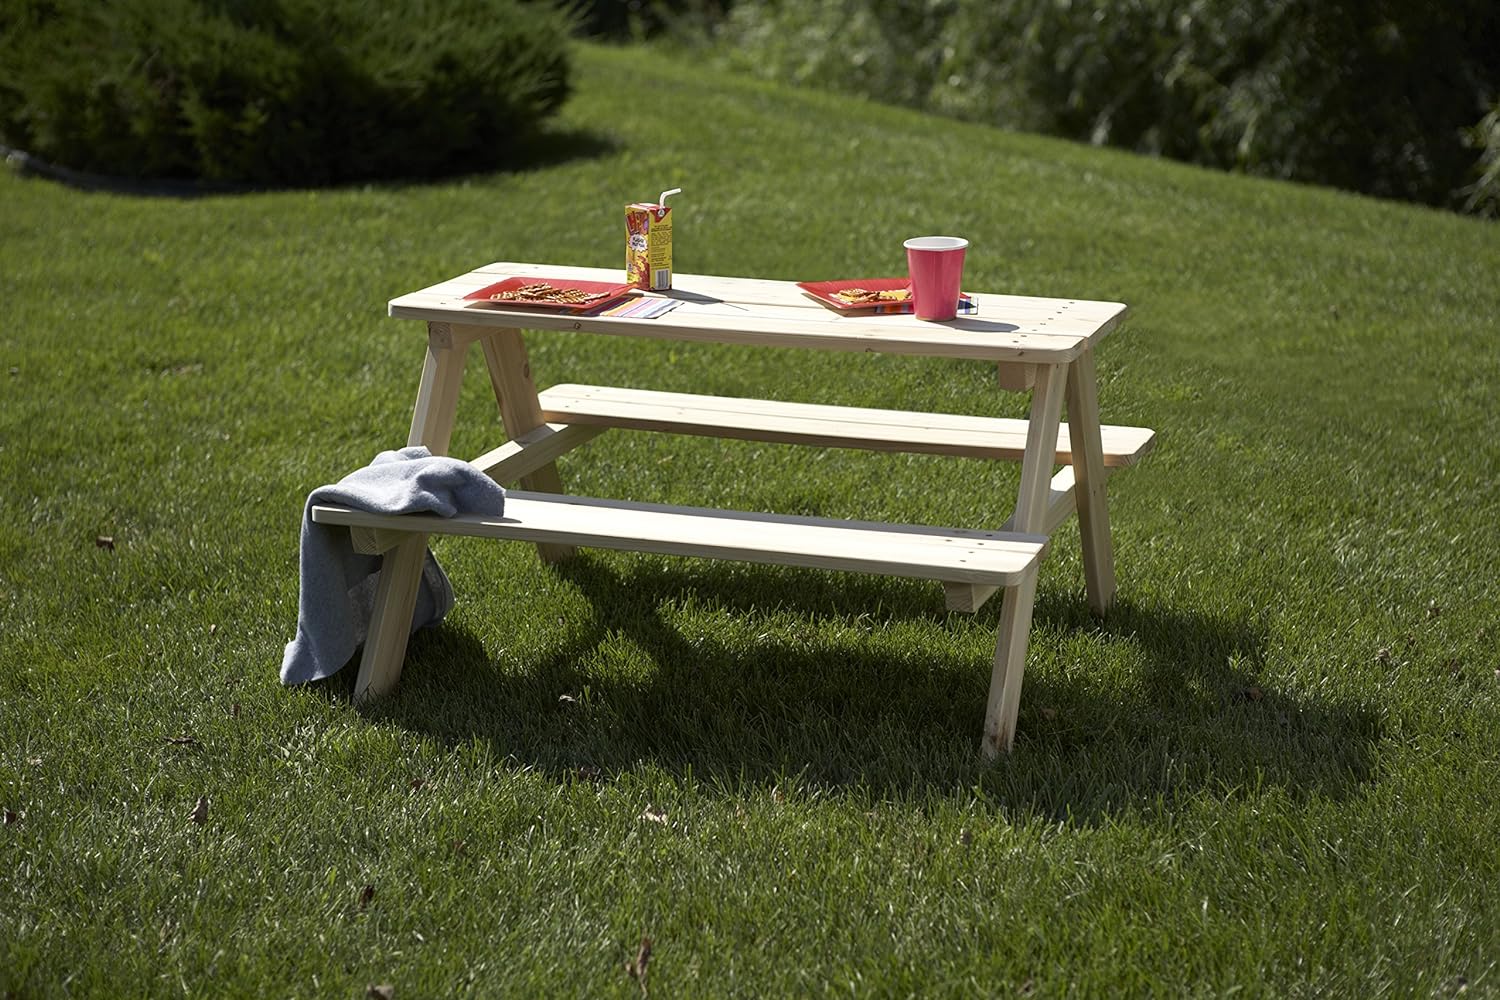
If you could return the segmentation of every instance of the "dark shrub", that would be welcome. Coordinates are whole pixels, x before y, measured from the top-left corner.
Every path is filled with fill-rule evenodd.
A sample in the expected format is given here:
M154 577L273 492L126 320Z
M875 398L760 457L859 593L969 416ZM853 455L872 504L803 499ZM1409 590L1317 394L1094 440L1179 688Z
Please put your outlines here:
M1495 105L1477 125L1466 134L1466 141L1469 146L1479 151L1479 160L1474 170L1474 181L1461 192L1465 199L1465 210L1493 218L1500 217L1500 100Z
M1119 146L1234 169L1479 211L1497 202L1495 119L1484 117L1500 97L1500 3L1495 0L1076 0L764 0L735 4L717 32L717 46L727 64L781 80L839 89L973 120Z
M548 4L496 0L221 0L0 0L0 139L50 162L85 171L132 177L206 178L278 185L316 185L386 177L420 177L493 166L520 159L541 121L560 106L568 92L571 16Z
M615 41L639 41L653 36L670 35L687 38L700 38L722 20L731 0L574 0L572 7L577 12L580 32L586 36Z

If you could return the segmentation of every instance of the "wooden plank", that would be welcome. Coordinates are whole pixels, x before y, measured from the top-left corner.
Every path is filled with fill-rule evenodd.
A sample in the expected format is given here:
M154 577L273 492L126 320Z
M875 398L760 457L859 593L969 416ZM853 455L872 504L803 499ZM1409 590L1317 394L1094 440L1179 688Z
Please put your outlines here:
M1061 482L1052 474L1051 462L1042 456L1054 454L1060 429L1060 419L1065 377L1063 366L1050 366L1039 369L1027 429L1027 442L1023 460L1017 502L1005 528L1037 533L1050 533L1072 509L1071 477ZM974 586L966 591L957 587L945 588L945 601L952 610L975 612L998 589L993 586Z
M362 705L389 692L397 683L401 673L427 547L427 535L414 533L382 556L382 569L376 585L374 610L364 645L353 697L355 705Z
M1024 675L1025 658L1029 644L1029 632L1038 577L1038 568L1034 564L1016 585L1007 588L1004 595L983 733L980 750L983 756L992 759L1012 748Z
M519 329L491 328L484 331L480 338L493 390L500 408L503 426L512 441L521 438L544 424L524 342ZM519 478L525 489L560 494L563 490L556 465L550 461ZM572 557L574 550L567 545L538 544L538 555L545 562L552 563Z
M886 410L664 392L613 387L565 384L549 388L539 395L541 414L546 421L834 447L935 454L1020 461L1024 454L1029 426L1027 420ZM1103 442L1105 464L1111 468L1131 466L1152 448L1155 433L1148 428L1106 427ZM1065 464L1071 461L1071 443L1065 429L1059 429L1054 461Z
M503 485L509 485L519 479L529 476L541 467L551 464L563 454L603 433L607 428L603 426L577 425L561 423L545 423L520 437L473 459L471 463Z
M393 317L492 327L500 322L538 330L564 330L668 340L875 353L1030 362L1052 362L1073 358L1093 336L1098 336L1118 322L1118 316L1104 321L1084 321L1069 329L1050 320L1011 319L1002 314L960 317L943 323L925 323L908 316L855 317L799 309L793 314L761 314L757 308L722 302L691 302L655 319L601 316L586 317L561 313L508 309L503 311L450 296L413 293L391 301L389 311ZM687 293L673 292L670 296L684 299Z
M395 533L381 529L356 526L350 529L352 545L356 552L369 555L381 555L405 540L406 533Z
M411 627L426 548L426 535L414 534L384 555L371 620L365 641L354 692L355 704L361 704L390 690L399 678ZM435 323L429 326L428 348L408 438L408 445L425 445L435 454L446 454L451 436L468 339L454 336L447 324Z
M797 308L839 319L820 303L800 290L794 281L759 278L676 273L672 292L689 297L689 301L707 299L754 308L763 307ZM981 309L981 315L988 310L1024 316L1070 318L1081 322L1096 323L1109 320L1126 308L1122 303L983 292L970 292ZM615 269L514 262L498 262L480 268L458 279L467 282L461 295L512 276L548 276L581 280L620 281L622 272ZM422 291L447 290L455 287L445 282ZM876 275L846 275L853 278Z
M425 445L435 455L445 455L448 450L469 338L455 336L451 326L445 323L430 323L428 346L407 442L408 446Z
M517 311L503 316L503 321L523 325L530 330L563 330L674 341L966 359L1041 362L1070 359L1088 342L1085 336L1055 336L1020 330L1012 323L964 317L944 323L930 323L921 328L900 325L905 317L888 317L890 326L875 326L847 317L828 320L776 320L759 327L738 316L712 314L682 308L655 319L616 317L571 318L566 316ZM394 317L487 325L499 320L494 311L478 312L446 304L391 311Z
M500 324L535 329L558 329L663 339L1013 361L1064 360L1073 357L1082 341L1097 342L1117 327L1128 311L1122 303L971 292L980 313L941 324L923 323L909 316L860 316L835 314L801 292L794 282L678 273L672 291L645 295L679 299L684 306L653 321L504 309L462 299L463 295L507 277L518 276L619 280L618 269L570 267L566 265L499 262L391 300L388 310L393 317L489 326Z
M997 369L997 382L1000 388L1005 391L1019 392L1031 389L1035 384L1037 370L1035 365L1015 365L1001 363Z
M669 292L637 292L641 298L678 301L680 306L648 322L658 326L695 326L700 319L728 320L760 330L813 326L822 332L852 331L859 326L882 333L898 330L940 332L959 323L968 323L973 331L1019 332L1058 346L1090 337L1111 317L1089 315L1087 304L1065 304L1049 309L1029 305L1011 306L1007 300L992 303L989 314L983 310L943 323L926 323L898 314L872 315L836 312L809 297L804 304L755 302L745 304L676 289ZM474 322L517 322L513 316L550 318L557 328L568 328L567 320L580 321L583 328L607 332L608 325L623 321L604 310L598 315L559 313L551 310L531 311L487 301L466 299L459 295L422 292L404 296L395 303L399 309L432 308L458 310L457 317L478 317ZM531 329L533 323L528 319L518 324ZM971 296L978 303L983 297Z
M329 505L315 505L311 516L319 523L594 547L940 580L1007 585L1017 580L1046 550L1046 536L1009 532L981 531L716 510L512 491L507 498L504 518L470 516L380 515Z
M1070 364L1067 385L1068 424L1075 453L1073 467L1077 482L1076 502L1079 519L1086 588L1091 610L1102 616L1113 603L1116 590L1113 555L1105 488L1106 472L1098 410L1097 379L1092 350L1083 353Z
M908 314L877 314L833 310L792 283L689 275L675 277L673 290L639 293L646 298L677 300L688 306L724 315L732 313L745 316L774 315L784 318L803 318L838 325L862 323L913 325L918 322ZM987 311L1040 333L1060 336L1118 318L1126 308L1122 303L1043 298L987 293L968 293L980 310L972 315L984 316ZM509 273L471 273L391 299L397 309L428 306L444 302L483 313L507 315L522 311L517 307L498 307L486 300L463 297L509 277L574 278L568 271L586 274L592 269L548 268L538 275L521 274L519 268ZM563 313L539 309L538 314L590 318L586 313ZM617 275L595 276L587 280L620 281Z
M1050 486L1060 422L1067 366L1048 366L1038 371L1027 428L1027 440L1022 461L1021 479L1012 522L1020 530L1040 533L1044 531L1050 498Z

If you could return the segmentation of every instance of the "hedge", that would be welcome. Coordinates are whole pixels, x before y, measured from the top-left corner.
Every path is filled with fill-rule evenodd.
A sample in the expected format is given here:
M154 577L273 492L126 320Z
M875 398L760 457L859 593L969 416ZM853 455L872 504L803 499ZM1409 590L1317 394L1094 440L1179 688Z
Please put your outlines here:
M1500 133L1492 113L1500 100L1500 4L1492 0L1445 0L1442 4L1386 0L768 0L736 3L712 34L721 62L767 77L844 91L1011 128L1039 131L1222 167L1493 214L1500 200Z
M550 4L503 0L155 0L0 0L0 141L65 168L133 178L196 178L270 185L317 185L395 177L422 177L499 165L522 158L543 120L560 106L569 91L568 36L575 24L572 15Z

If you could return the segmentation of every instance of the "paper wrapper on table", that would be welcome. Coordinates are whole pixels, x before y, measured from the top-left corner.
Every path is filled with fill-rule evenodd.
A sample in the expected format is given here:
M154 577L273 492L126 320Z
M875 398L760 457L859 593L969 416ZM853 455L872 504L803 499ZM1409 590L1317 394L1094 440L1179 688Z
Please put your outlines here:
M670 290L672 282L673 231L672 209L665 204L635 203L626 207L626 281L637 288L660 291Z
M873 315L894 314L912 314L914 310L913 302L909 301L886 304L874 307L868 312ZM977 314L979 310L974 300L968 294L962 294L958 300L956 314L960 316Z

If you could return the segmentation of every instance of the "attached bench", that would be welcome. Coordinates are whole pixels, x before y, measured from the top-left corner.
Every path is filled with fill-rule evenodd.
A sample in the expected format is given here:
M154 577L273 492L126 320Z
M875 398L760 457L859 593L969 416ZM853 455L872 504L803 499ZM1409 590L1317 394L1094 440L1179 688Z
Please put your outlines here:
M349 526L354 547L369 554L386 553L387 565L397 555L420 559L430 533L727 559L768 564L910 577L1005 590L981 749L988 757L1010 748L1014 735L1039 564L1048 542L1045 536L999 531L951 529L647 504L512 490L507 495L505 517L410 515L379 515L332 505L314 505L310 513L314 523ZM375 653L383 644L372 634L366 645L354 696L359 702L393 688L400 672L404 640L392 656ZM553 430L538 440L553 443L566 430ZM520 464L505 465L502 456L497 467L513 472Z
M1020 461L1026 449L1029 420L861 408L563 383L538 393L542 419L547 422L701 435L794 444ZM1154 432L1150 428L1103 425L1101 431L1105 468L1123 468L1136 464L1154 445ZM1059 428L1056 450L1056 464L1072 464L1072 449L1066 424Z
M1029 427L1028 420L773 401L564 383L538 393L542 426L474 460L474 464L505 485L515 481L610 428L687 434L791 444L1018 461L1024 457ZM1052 478L1043 529L1049 534L1070 517L1076 508L1070 434L1065 423L1059 429L1054 462L1063 466ZM1154 446L1155 431L1142 427L1105 425L1101 427L1104 466L1108 473L1137 464ZM994 586L965 584L950 580L943 582L948 610L974 612L995 592ZM1014 526L1008 520L1000 530Z

